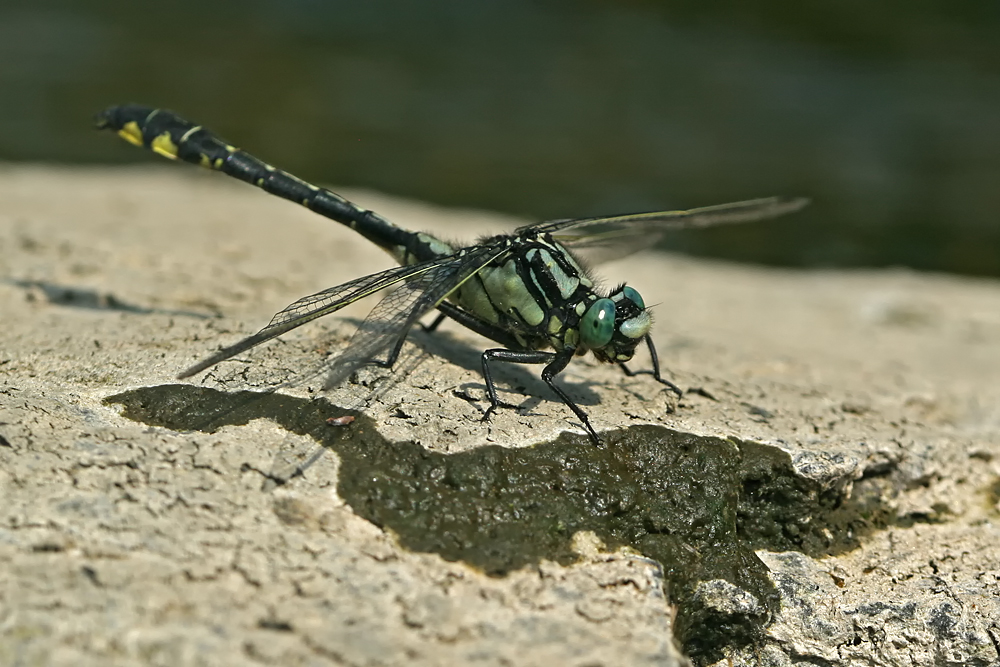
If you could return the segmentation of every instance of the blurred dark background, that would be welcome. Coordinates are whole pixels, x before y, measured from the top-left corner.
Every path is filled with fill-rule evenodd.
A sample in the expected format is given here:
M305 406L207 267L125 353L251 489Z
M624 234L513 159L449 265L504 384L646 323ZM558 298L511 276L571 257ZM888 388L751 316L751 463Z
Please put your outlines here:
M489 208L538 219L697 206L775 194L811 196L814 206L791 218L734 228L675 235L670 248L723 258L795 266L902 266L971 274L1000 276L1000 3L962 0L946 3L858 0L731 2L410 0L229 0L147 3L130 0L19 1L0 0L0 160L100 164L157 159L89 128L93 114L107 105L129 102L168 107L215 130L230 141L307 179L344 186L362 186L445 204Z

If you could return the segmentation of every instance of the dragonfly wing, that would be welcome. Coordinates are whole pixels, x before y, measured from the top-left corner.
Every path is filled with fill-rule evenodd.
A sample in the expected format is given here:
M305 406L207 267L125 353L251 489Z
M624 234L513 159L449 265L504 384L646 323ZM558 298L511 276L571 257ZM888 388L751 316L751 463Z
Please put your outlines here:
M771 197L686 210L654 212L608 217L553 221L520 228L518 232L529 230L551 234L556 241L578 253L590 261L599 262L621 258L643 249L651 247L670 231L749 222L780 216L799 210L809 202L804 198Z
M383 357L399 344L413 326L421 317L441 303L450 294L490 262L508 252L505 247L479 247L452 256L450 260L412 277L401 283L375 306L352 337L345 349L327 365L328 374L325 385L327 389L340 385L357 369ZM386 357L381 361L392 361Z
M397 267L363 277L300 299L290 305L275 315L268 325L255 334L225 348L185 370L178 377L182 379L192 376L210 367L318 318L335 312L365 297L392 286L434 270L440 263L448 264L449 257L416 265Z

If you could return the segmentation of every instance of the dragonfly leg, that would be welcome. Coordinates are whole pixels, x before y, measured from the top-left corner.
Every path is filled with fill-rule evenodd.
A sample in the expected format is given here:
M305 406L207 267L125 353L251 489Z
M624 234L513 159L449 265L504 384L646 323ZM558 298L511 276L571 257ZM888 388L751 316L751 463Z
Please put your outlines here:
M652 366L652 371L632 371L626 366L624 362L619 362L619 366L626 375L630 377L640 374L650 373L657 381L665 385L679 397L683 395L682 390L675 384L661 376L659 362L654 343L653 343L649 334L644 337L651 356Z
M373 360L372 364L385 368L391 368L395 363L400 353L402 347L408 337L409 331L406 331L400 336L386 360ZM445 313L439 313L429 325L419 324L424 332L434 332L446 317Z
M482 421L488 420L498 407L517 408L514 405L500 401L498 396L490 367L490 361L496 360L510 363L535 364L548 363L556 354L542 351L518 351L500 348L486 349L482 354L482 370L487 391L491 404L484 415Z
M547 364L540 375L547 384L573 412L584 425L590 437L595 444L600 444L600 440L592 426L587 415L554 380L555 376L562 372L574 356L573 350L568 350L562 353L556 353L541 351L518 351L506 349L490 349L483 352L482 359L483 374L491 404L483 418L486 421L499 406L507 407L499 401L488 363L493 360L524 364Z
M496 332L489 327L485 328L478 320L449 304L440 304L441 311L429 325L419 324L424 332L434 332L447 317L451 317L468 328L487 337ZM395 363L410 331L405 331L398 339L386 360L373 360L371 364L390 369ZM497 342L503 344L508 340L506 338ZM443 306L449 306L448 310Z
M394 365L409 334L409 330L405 330L398 338L389 354L385 360L373 359L369 363L378 367L391 369Z
M554 359L543 370L541 376L548 385L563 401L583 423L591 439L595 445L600 445L600 439L591 424L587 415L568 395L565 391L554 383L554 376L562 372L574 356L574 351L568 350L560 354L556 354Z
M500 328L483 321L471 314L447 302L442 302L437 306L440 312L465 327L504 346L509 350L516 350L520 345L516 338Z
M446 317L445 313L441 312L435 318L429 325L424 325L421 323L420 325L423 331L428 332L432 332L436 330Z
M371 364L384 368L392 368L400 353L403 345L408 337L409 331L405 331L398 339L390 353L385 360L373 360ZM428 325L419 324L424 332L433 332L447 316L443 313L439 313L435 319Z

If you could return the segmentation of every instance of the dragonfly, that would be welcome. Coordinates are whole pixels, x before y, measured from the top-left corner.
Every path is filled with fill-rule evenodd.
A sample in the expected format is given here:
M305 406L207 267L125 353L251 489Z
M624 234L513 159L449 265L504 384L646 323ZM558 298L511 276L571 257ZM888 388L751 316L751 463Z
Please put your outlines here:
M371 295L386 292L363 321L342 351L324 364L325 389L337 387L365 364L392 368L411 329L427 314L436 309L438 316L424 329L433 330L447 317L501 346L481 352L481 369L490 403L481 420L486 421L500 408L517 408L500 400L493 377L494 363L542 365L541 378L582 424L593 443L601 441L587 414L555 380L575 357L591 352L598 361L616 364L629 376L644 372L681 397L682 390L662 374L651 334L652 315L638 291L624 284L604 292L583 263L615 260L649 247L670 231L760 220L797 211L809 201L803 198L770 197L694 209L548 221L519 227L510 233L485 237L468 246L456 246L430 234L406 230L332 192L272 166L225 141L207 129L166 110L131 104L107 108L96 116L97 128L112 130L127 141L173 160L185 161L229 175L349 227L391 255L399 265L299 299L279 312L258 332L224 348L178 374L186 379L289 331ZM626 365L643 342L650 352L652 369L634 372Z

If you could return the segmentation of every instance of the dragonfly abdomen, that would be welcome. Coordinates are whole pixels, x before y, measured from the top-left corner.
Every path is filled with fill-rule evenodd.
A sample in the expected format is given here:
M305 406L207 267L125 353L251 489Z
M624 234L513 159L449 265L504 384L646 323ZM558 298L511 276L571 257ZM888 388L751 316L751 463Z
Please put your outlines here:
M413 245L415 234L394 225L375 213L359 207L329 190L308 183L268 164L248 153L229 144L204 127L192 123L169 111L136 105L124 105L107 108L97 116L97 127L113 129L123 138L132 144L149 149L169 159L178 159L221 172L262 189L267 192L300 204L315 212L348 226L398 258L400 248L408 248Z

